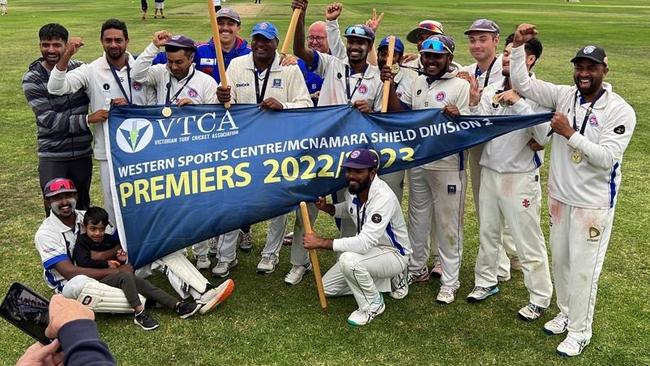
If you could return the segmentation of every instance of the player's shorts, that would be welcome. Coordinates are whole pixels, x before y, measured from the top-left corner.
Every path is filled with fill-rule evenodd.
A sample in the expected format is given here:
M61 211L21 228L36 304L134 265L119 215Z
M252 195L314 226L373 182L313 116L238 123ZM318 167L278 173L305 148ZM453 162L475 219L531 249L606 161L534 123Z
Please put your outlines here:
M147 11L148 9L148 1L146 0L141 0L141 7L142 11Z
M162 1L156 1L155 4L155 9L159 9L160 10L164 9L164 2Z

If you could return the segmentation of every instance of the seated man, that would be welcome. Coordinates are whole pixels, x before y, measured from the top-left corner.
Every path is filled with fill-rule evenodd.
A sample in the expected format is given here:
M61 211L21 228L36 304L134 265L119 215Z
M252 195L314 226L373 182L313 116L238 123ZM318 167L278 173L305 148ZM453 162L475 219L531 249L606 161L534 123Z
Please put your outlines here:
M75 266L71 258L78 235L82 233L84 212L76 210L77 191L72 181L65 178L54 178L46 184L44 190L44 200L52 214L44 220L35 235L35 243L44 267L44 279L49 287L68 298L77 299L97 312L133 312L132 308L121 290L101 283L97 280L108 275L124 271L133 272L131 264L125 264L115 268L84 268ZM199 312L203 314L213 309L228 298L234 289L234 283L230 279L215 289L181 253L175 252L152 263L151 267L161 269L168 277L171 285L183 299L192 296L201 307Z
M353 294L359 308L352 313L347 320L350 325L359 326L367 324L386 309L380 291L387 292L392 290L391 296L400 299L406 296L408 289L405 275L411 250L404 218L397 198L388 185L377 176L378 162L378 154L363 148L353 150L343 165L346 169L345 175L348 188L345 201L335 205L327 204L322 197L316 204L319 209L339 218L345 215L350 217L356 225L357 236L335 239L325 239L312 232L304 236L304 248L309 249L326 249L341 252L338 261L323 277L324 292L328 296L337 296Z

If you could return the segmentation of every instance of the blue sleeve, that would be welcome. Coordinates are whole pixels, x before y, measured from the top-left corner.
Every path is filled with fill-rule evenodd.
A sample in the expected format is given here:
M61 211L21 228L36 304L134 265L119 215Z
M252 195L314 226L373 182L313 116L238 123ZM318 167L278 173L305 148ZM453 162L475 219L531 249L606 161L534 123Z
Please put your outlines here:
M312 72L318 68L319 60L319 54L317 51L313 50L314 58L312 64L308 66L308 71L310 71Z
M159 52L156 56L152 62L152 65L161 64L166 64L167 62L166 52Z
M65 356L64 363L67 366L73 366L90 365L101 366L116 365L115 359L107 345L100 339L95 322L88 319L80 319L65 324L59 331L58 337Z

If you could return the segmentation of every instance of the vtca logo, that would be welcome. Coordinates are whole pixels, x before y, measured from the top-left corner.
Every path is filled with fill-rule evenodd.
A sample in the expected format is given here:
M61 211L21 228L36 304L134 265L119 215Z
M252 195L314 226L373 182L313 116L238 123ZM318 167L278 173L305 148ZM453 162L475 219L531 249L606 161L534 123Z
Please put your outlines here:
M142 150L151 142L153 135L153 126L149 120L141 118L130 118L123 121L117 130L116 135L116 140L117 144L121 150L127 153L135 153Z
M226 111L224 115L219 115L215 112L211 112L200 115L193 115L177 117L166 119L157 119L158 127L165 138L170 138L170 132L175 131L171 135L172 137L179 136L187 136L195 134L201 134L220 133L226 131L231 131L239 129L229 111Z

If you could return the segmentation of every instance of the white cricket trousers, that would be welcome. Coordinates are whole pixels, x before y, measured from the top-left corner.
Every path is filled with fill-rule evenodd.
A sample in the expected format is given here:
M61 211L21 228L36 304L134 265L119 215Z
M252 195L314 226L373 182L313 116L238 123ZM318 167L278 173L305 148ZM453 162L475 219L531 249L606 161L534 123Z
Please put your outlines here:
M288 213L269 220L269 225L267 235L266 243L261 253L262 256L269 255L273 255L279 258L279 253L282 246L285 230L287 223ZM290 261L292 265L307 265L309 261L308 251L303 247L303 240L305 232L301 212L297 208L295 222L293 232L294 231L291 249L291 257ZM311 224L314 225L319 211L316 207L314 203L307 203L307 209Z
M434 231L436 237L435 241L438 245L438 252L443 271L440 284L457 289L460 285L459 274L461 264L463 245L463 222L467 177L465 171L435 171L417 167L409 170L409 239L411 243L413 252L410 258L408 268L410 273L420 273L426 266L430 252L428 243L430 231ZM432 217L435 225L432 229Z
M233 262L236 258L236 253L237 245L240 229L235 229L235 230L228 232L217 237L217 241L216 250L217 250L216 257L219 262Z
M385 174L380 175L381 180L382 180L386 183L396 196L399 202L401 203L403 198L403 190L404 184L405 170L394 172L393 173Z
M613 224L615 207L608 209L587 209L568 205L549 197L549 210L551 217L550 237L552 252L552 267L556 290L557 304L561 312L569 317L568 332L582 338L590 339L592 335L592 325L599 278L607 249Z
M551 304L552 286L545 240L540 226L541 192L538 171L519 173L499 173L483 166L481 173L481 183L479 196L480 244L475 267L475 286L490 287L497 284L498 264L499 254L505 250L501 244L503 224L507 224L513 237L517 254L522 264L524 281L529 293L529 300L532 304L546 308Z
M330 296L340 296L352 294L357 302L359 309L363 310L380 297L380 292L390 292L390 279L406 270L408 262L406 257L401 255L395 248L387 247L374 247L364 254L349 252L342 252L334 266L322 277L325 295Z

